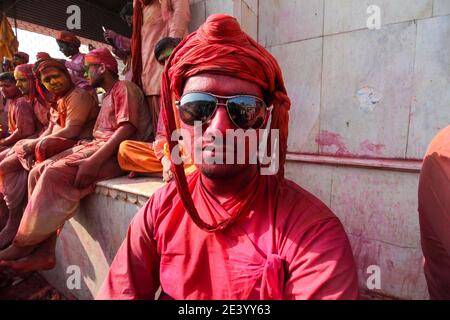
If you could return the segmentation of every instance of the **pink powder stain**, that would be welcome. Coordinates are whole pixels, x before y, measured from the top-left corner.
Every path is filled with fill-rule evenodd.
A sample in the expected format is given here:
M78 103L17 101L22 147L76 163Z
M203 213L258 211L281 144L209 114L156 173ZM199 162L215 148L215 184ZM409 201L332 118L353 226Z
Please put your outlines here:
M373 156L373 155L380 156L382 155L382 152L385 147L385 145L381 144L374 144L369 141L370 140L364 140L360 145L360 147L363 153L366 153Z
M323 129L315 140L321 147L334 147L337 149L335 152L336 155L348 155L350 154L348 150L343 141L343 137L338 134L324 130Z

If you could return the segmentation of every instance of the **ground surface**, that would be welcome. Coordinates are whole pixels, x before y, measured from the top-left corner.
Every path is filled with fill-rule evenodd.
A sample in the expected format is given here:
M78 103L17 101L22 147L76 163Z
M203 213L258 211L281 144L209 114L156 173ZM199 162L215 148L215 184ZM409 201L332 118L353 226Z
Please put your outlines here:
M62 295L57 291L40 275L35 273L19 277L4 276L0 276L0 300L67 300L67 298Z

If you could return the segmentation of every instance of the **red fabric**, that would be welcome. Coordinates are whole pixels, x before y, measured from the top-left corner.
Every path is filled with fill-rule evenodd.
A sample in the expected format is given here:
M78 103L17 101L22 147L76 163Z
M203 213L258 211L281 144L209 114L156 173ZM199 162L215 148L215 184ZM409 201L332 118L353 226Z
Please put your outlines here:
M139 0L135 0L134 4L133 23L133 29L131 45L132 59L132 81L136 84L142 89L142 60L141 51L142 47L141 38L141 31L143 20L143 3Z
M73 140L59 137L46 137L39 141L40 142L36 145L35 152L36 162L38 163L42 162L59 153L74 146L77 143Z
M9 130L11 134L18 129L21 133L22 138L28 137L32 135L36 132L36 120L34 114L33 107L30 102L27 101L25 97L20 97L10 101L8 113L8 120Z
M39 60L44 59L48 59L52 57L46 52L38 52L36 56L36 59Z
M203 219L209 223L222 219L238 211L242 198L253 198L250 214L239 217L239 223L220 232L210 233L198 228L185 212L182 202L173 183L159 190L141 210L131 223L127 236L111 266L108 276L98 294L97 299L153 299L160 285L163 291L162 298L185 299L352 299L358 298L358 287L355 263L348 240L339 221L323 203L290 181L280 185L275 176L257 176L255 181L239 192L239 196L220 203L202 187L201 176L198 172L188 176L189 189Z
M116 74L118 74L118 66L117 61L113 56L110 51L106 48L99 48L89 52L89 53L85 55L85 64L105 64L106 68L112 72Z
M430 299L450 299L450 189L450 126L441 131L433 140L430 145L425 156L420 176L418 199L419 199L419 213L421 233L421 244L425 260L424 269L430 295Z
M81 44L81 43L78 37L74 34L70 32L66 31L59 31L56 36L56 40L63 41L63 42L72 43L76 45L76 46L80 46Z
M163 112L163 118L166 130L166 136L170 138L176 127L176 121L172 106L172 92L178 99L181 95L184 83L187 78L198 74L207 72L230 76L253 82L260 86L268 100L274 107L272 118L271 129L279 129L279 169L278 176L282 183L284 175L284 166L287 148L290 101L287 95L280 67L271 54L263 47L243 32L235 18L222 14L210 15L204 24L195 32L182 41L172 54L165 68L162 81L161 100ZM186 178L182 164L174 166L174 179L184 204L192 218L201 228L211 231L222 230L230 224L207 225L198 218L198 213L187 189ZM178 143L168 139L171 151ZM242 210L246 209L244 204Z

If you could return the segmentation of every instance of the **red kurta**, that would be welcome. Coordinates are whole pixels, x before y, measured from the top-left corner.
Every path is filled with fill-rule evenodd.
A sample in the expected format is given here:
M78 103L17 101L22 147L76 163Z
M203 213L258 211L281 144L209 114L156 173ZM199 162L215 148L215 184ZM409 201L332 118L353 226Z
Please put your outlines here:
M421 233L421 240L422 248L425 259L424 269L430 295L431 299L450 299L450 126L444 129L434 138L429 147L425 156L420 176L419 191L419 213Z
M280 187L274 176L259 176L236 196L220 204L203 188L199 172L187 177L190 191L202 219L208 223L223 219L240 207L242 202L255 194L250 213L222 232L209 233L198 228L186 212L173 182L159 190L140 211L130 225L127 236L116 256L97 299L154 299L157 290L160 285L163 291L162 299L306 299L358 299L358 287L355 264L349 242L340 222L326 206L313 196L289 180L284 187Z

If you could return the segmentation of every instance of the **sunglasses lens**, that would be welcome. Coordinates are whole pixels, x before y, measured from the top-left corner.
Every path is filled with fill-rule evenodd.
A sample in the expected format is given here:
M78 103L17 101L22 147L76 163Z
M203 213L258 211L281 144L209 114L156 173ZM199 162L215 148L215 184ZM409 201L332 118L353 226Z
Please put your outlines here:
M193 126L195 121L200 121L203 123L209 120L214 111L216 107L216 100L214 97L207 94L199 93L191 93L184 95L181 99L179 109L180 118L185 124Z
M240 128L245 130L250 128L255 129L261 128L264 122L266 115L266 108L264 102L254 97L248 96L238 96L228 100L228 109L229 115L234 124Z

